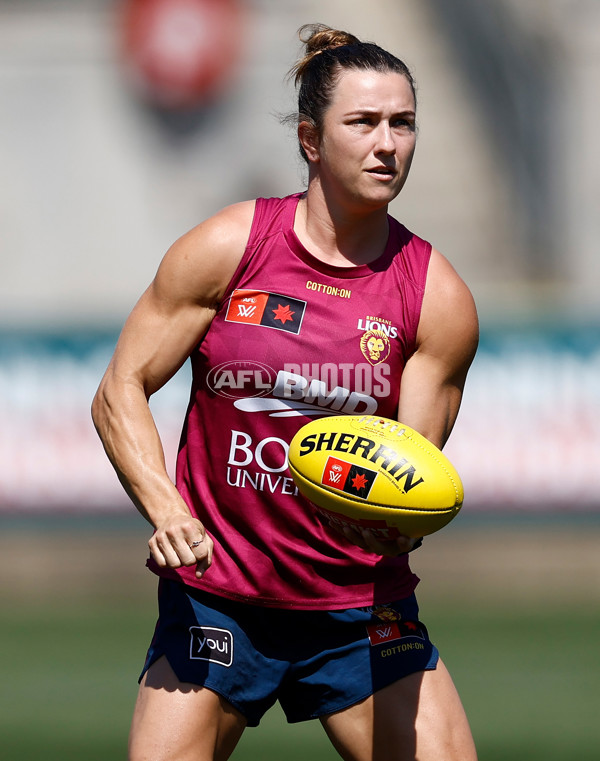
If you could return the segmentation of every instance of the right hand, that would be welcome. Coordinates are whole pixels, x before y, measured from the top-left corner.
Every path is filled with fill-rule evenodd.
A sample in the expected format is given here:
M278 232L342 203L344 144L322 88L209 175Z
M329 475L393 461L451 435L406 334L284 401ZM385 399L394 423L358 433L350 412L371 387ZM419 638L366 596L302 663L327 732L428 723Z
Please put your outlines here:
M155 532L148 543L152 557L160 568L170 568L174 569L196 565L196 577L201 578L212 563L213 542L201 522L190 515L177 515L169 518L157 526Z
M420 546L420 539L410 537L401 535L394 539L383 539L379 538L376 532L368 528L359 528L358 526L344 525L339 525L333 521L328 525L353 544L360 547L365 550L383 556L395 557L399 555L408 553L416 546Z

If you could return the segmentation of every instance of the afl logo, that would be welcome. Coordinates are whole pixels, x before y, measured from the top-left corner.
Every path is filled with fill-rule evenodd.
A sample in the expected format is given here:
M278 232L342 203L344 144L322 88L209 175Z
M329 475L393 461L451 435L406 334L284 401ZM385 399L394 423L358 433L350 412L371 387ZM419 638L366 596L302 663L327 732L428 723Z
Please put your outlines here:
M238 399L264 396L272 390L277 376L276 371L270 366L260 362L240 360L225 362L213 368L207 375L206 382L210 390L215 394L232 399Z
M360 339L360 347L363 354L368 361L373 365L375 365L385 361L389 355L390 351L390 340L384 331L380 330L369 330L364 333Z

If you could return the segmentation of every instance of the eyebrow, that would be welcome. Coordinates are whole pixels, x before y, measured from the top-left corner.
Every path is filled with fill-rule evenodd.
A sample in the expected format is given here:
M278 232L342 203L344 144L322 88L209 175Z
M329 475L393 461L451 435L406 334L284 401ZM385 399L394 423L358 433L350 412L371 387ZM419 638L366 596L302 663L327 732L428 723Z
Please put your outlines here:
M347 113L346 116L368 115L372 115L380 113L379 109L375 108L360 108ZM412 109L404 109L393 113L394 116L407 116L416 117L416 112Z

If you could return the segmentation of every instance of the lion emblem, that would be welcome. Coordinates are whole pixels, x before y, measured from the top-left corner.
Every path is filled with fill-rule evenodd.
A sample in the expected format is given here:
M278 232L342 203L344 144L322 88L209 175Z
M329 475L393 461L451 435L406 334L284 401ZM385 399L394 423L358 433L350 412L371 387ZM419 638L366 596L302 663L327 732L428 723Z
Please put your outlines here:
M373 365L375 365L386 360L390 352L390 344L389 339L383 331L379 330L369 330L364 333L360 340L360 347L363 354L368 361Z

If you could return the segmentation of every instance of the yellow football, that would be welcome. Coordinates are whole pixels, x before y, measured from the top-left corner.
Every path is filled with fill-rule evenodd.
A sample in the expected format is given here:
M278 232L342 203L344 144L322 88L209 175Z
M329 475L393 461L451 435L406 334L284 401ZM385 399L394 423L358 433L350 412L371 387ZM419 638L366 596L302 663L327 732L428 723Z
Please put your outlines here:
M316 506L317 510L335 522L372 528L382 538L393 538L399 535L419 537L433 533L448 524L458 513L462 505L464 493L460 477L446 456L426 438L413 429L397 421L375 416L342 415L318 419L303 426L292 439L289 452L290 471L299 491Z

